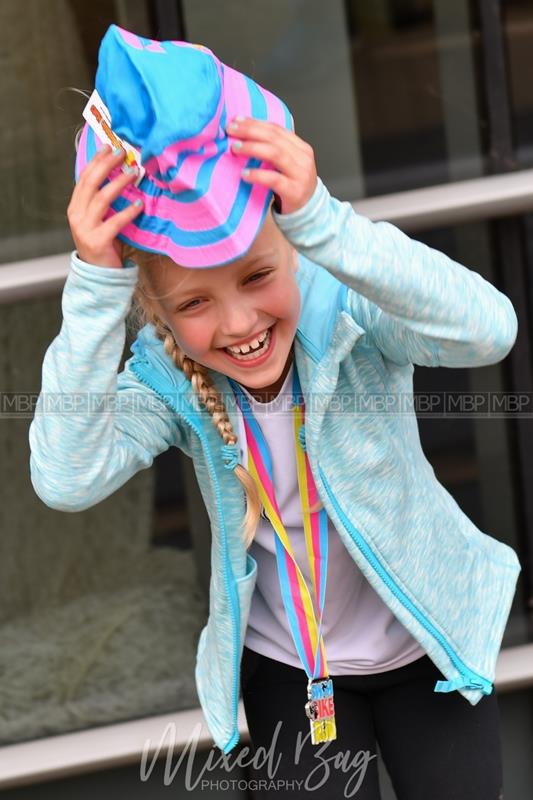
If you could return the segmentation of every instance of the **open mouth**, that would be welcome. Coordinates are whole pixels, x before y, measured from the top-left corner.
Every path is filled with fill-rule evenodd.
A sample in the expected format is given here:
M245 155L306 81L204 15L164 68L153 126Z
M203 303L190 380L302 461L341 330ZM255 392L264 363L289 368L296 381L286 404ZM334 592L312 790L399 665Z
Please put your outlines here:
M272 348L272 344L274 336L273 330L274 326L271 326L260 334L257 338L248 344L239 346L223 348L224 352L234 361L243 364L260 361L259 359L264 360L267 356Z

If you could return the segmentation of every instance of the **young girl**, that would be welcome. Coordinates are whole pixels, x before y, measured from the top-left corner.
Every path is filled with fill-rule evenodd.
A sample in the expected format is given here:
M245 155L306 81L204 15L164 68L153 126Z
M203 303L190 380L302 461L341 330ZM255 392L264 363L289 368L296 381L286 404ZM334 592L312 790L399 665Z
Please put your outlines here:
M52 508L75 512L99 503L171 445L191 456L212 525L210 613L198 643L196 681L199 699L215 744L227 754L238 744L237 710L240 687L263 793L315 792L314 797L379 798L376 750L378 743L398 798L493 800L503 796L498 704L493 685L495 666L521 565L512 549L476 528L437 479L423 453L411 402L413 366L473 367L497 363L509 353L517 333L517 319L509 299L479 275L385 223L374 224L334 198L317 175L312 148L294 133L291 115L279 99L196 44L150 41L112 25L102 41L95 87L111 115L113 132L140 150L145 173L120 171L125 151L111 152L86 124L79 142L74 189L67 214L76 247L63 294L63 325L44 358L42 390L30 431L32 480L36 493ZM42 413L48 392L85 393L88 398L112 397L112 413L89 407L75 414ZM123 371L117 375L131 301L143 322Z

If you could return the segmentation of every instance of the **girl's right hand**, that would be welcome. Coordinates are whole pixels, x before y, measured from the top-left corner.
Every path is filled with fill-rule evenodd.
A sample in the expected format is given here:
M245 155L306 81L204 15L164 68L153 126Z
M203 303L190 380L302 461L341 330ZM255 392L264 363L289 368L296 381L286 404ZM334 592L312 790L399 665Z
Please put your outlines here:
M138 175L135 171L125 174L121 170L120 174L100 188L112 169L120 165L126 153L122 149L119 155L113 155L110 147L106 144L81 171L67 210L67 217L79 258L91 264L107 267L122 267L122 243L116 237L123 227L135 218L142 209L142 203L138 206L133 203L104 221L102 221L112 201L116 199L127 185L133 183Z

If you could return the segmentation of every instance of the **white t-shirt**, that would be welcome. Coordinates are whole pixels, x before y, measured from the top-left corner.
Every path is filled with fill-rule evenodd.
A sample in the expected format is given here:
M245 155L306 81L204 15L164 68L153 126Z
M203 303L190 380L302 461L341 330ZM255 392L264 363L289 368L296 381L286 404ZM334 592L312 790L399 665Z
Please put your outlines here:
M400 622L371 586L347 550L330 520L328 526L328 564L322 632L330 675L375 673L396 669L425 655L425 651ZM281 516L293 548L294 556L314 599L301 514L294 443L293 422L289 402L292 391L293 369L292 365L277 398L267 403L258 402L242 387L249 401L252 412L264 435L272 456L275 493ZM262 518L249 551L258 563L257 580L251 603L249 621L245 636L245 645L256 652L293 666L302 668L293 640L280 591L275 548L275 532L269 520ZM245 467L247 463L246 440L242 416L239 411L239 444L243 448Z

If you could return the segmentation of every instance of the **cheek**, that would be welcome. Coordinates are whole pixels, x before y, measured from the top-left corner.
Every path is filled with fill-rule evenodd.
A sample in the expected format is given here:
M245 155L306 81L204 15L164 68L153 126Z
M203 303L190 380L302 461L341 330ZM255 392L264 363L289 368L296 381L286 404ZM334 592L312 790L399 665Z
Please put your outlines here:
M295 283L286 289L282 296L282 300L284 308L284 313L283 315L290 325L295 329L300 315L301 301L301 297L298 287Z
M291 323L298 320L300 309L300 293L297 285L294 281L289 284L285 283L272 288L272 290L269 294L268 303L268 309L269 313L281 320L286 320Z
M173 325L173 331L176 341L185 354L195 360L202 361L202 356L210 349L211 337L209 326L200 320L190 320L187 325Z
M295 327L298 321L300 316L301 306L301 296L300 291L297 284L295 282L291 293L292 303L292 310Z

